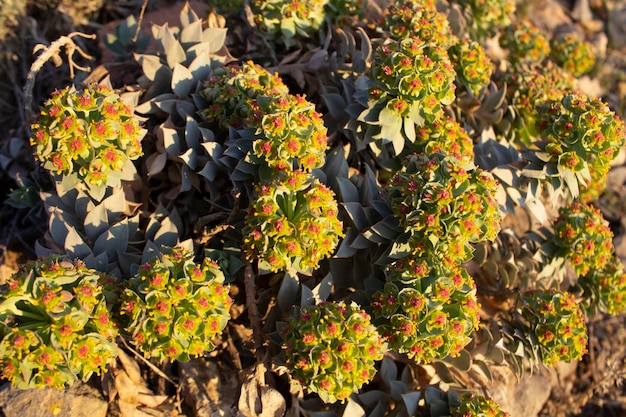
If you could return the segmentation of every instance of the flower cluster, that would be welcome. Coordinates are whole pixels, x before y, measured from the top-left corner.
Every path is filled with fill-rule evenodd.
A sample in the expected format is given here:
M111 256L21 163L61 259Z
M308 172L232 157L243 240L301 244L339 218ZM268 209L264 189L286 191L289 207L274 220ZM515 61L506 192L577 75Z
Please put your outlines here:
M554 38L550 43L551 51L551 55L558 65L572 73L575 77L579 77L591 71L595 65L595 55L591 45L583 41L573 33L566 33Z
M289 90L278 75L270 73L259 65L249 61L240 66L221 67L215 70L200 92L201 96L209 102L208 106L201 111L205 120L216 124L223 129L227 129L231 126L237 129L243 126L257 125L261 116L258 110L258 102L270 102L275 99L288 95Z
M120 315L129 317L126 328L136 346L148 357L152 357L162 362L166 360L186 361L192 356L199 356L215 348L212 341L222 333L230 317L229 313L231 302L228 286L224 286L224 276L218 265L207 258L200 264L193 262L193 252L180 248L171 248L163 247L161 256L141 266L135 277L130 280L121 297Z
M58 174L71 174L90 185L100 187L117 185L122 177L126 165L142 155L141 140L145 133L130 109L115 92L101 85L91 85L79 91L72 86L55 92L45 104L36 123L32 127L32 135L30 142L34 148L36 157L43 163L43 167Z
M308 0L304 1L290 0L253 0L249 3L254 16L254 20L259 29L268 36L269 39L280 39L288 47L295 45L295 35L308 36L319 29L325 17L325 11L324 7L328 0Z
M391 348L401 353L407 353L409 357L420 363L427 363L435 359L458 355L471 340L469 336L478 327L480 306L476 299L476 291L474 281L463 268L455 266L449 268L437 263L432 263L407 257L392 265L384 290L374 294L372 303L373 313L377 319L383 319L378 327L378 332L387 339Z
M341 27L350 27L357 21L359 21L364 18L368 3L368 0L329 0L325 5L326 16L337 25Z
M464 163L468 163L473 162L474 156L474 145L470 136L457 121L445 115L440 119L432 123L427 123L417 129L415 142L406 145L411 152L418 153L432 154L442 152L451 156Z
M467 1L455 0L461 7L470 7L473 18L473 33L474 31L477 39L481 39L493 36L503 28L511 24L512 19L516 9L516 4L515 0L469 0Z
M614 249L612 241L613 234L607 222L599 210L591 205L576 202L571 205L560 209L558 218L554 226L555 245L558 247L556 255L567 258L573 266L578 277L587 275L591 269L603 269L612 257Z
M582 311L572 294L566 292L546 291L528 291L521 296L522 310L523 317L529 322L532 332L537 338L539 343L542 362L549 366L554 366L560 361L580 360L583 354L587 352L587 341L586 326Z
M385 104L385 108L381 111L379 120L381 124L387 123L385 113L389 113L396 118L412 117L414 123L420 125L418 118L431 122L438 118L443 105L450 104L455 98L455 87L454 82L456 74L446 51L438 45L430 46L418 37L404 38L399 42L389 41L376 49L371 76L374 85L369 89L370 100Z
M246 220L246 225L243 231L246 256L251 261L258 259L264 268L275 272L284 269L294 269L301 272L309 271L316 268L321 260L329 256L334 250L343 234L342 224L338 219L338 206L332 191L305 173L297 172L288 172L271 182L264 182L257 185L256 190L258 197L251 207Z
M376 372L375 361L381 360L387 348L386 344L371 323L368 315L355 304L347 305L342 302L324 304L302 309L297 320L293 320L283 329L283 336L285 341L287 365L292 370L292 377L310 392L316 392L326 404L346 400L350 395L372 379Z
M507 93L510 104L516 115L513 125L515 135L514 142L524 146L529 147L536 141L537 137L535 126L537 116L536 105L549 100L559 100L569 91L573 90L575 80L570 73L557 66L551 61L546 61L540 70L532 69L521 71L513 69L506 75Z
M431 257L441 259L448 258L452 264L468 261L472 253L471 243L495 239L500 229L500 214L498 204L494 197L498 184L491 174L479 168L442 153L430 155L422 154L409 156L403 163L403 168L392 178L388 193L393 209L401 224L410 235L408 245L416 251L415 255Z
M540 149L546 153L546 164L556 168L547 170L559 175L563 175L567 173L575 173L580 187L585 187L588 181L592 180L590 167L598 178L604 179L609 170L611 161L616 157L624 143L624 123L601 99L586 97L579 93L568 93L556 100L549 100L539 105L535 127L538 133L546 141L539 144Z
M592 269L584 276L579 279L579 283L585 291L586 299L591 307L596 307L602 312L614 315L619 315L626 312L626 274L623 263L614 255L606 263L603 268Z
M304 171L310 171L323 165L327 146L327 130L319 113L315 111L315 107L302 96L289 94L289 90L278 76L269 74L266 70L251 62L238 66L234 66L217 70L200 93L210 104L201 112L207 121L214 121L222 128L226 129L230 126L237 128L250 128L255 130L256 139L253 145L254 154L268 166L279 171L292 170L295 166Z
M437 45L446 50L457 41L455 37L452 33L447 17L442 13L437 11L435 1L433 0L395 0L389 6L386 11L384 25L391 38L400 41L406 38L417 37L427 44L432 46Z
M459 81L466 89L474 95L478 95L482 89L489 84L494 67L493 62L487 57L484 49L478 42L467 39L462 39L450 48L449 53Z
M539 64L544 58L550 54L550 44L547 36L537 27L528 20L524 20L513 24L507 27L500 39L500 45L509 51L509 60L514 64L520 64L524 65L535 64Z
M4 336L0 341L0 376L9 380L15 386L22 389L37 387L52 387L61 389L79 379L86 381L95 373L100 374L117 355L117 348L113 341L118 332L111 318L106 296L112 296L106 287L112 279L86 267L81 261L72 261L60 256L52 256L33 261L24 266L8 280L6 295L0 295L0 327L4 328Z
M459 396L460 403L459 407L450 408L451 417L507 417L510 415L502 410L496 402L489 398L471 393L464 393Z

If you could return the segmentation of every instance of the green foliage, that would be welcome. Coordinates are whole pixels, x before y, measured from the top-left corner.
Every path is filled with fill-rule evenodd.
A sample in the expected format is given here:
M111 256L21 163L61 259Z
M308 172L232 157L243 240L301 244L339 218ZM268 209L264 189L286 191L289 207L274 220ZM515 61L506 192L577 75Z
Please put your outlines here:
M72 261L60 255L38 259L27 264L10 278L6 285L7 292L0 296L0 337L0 361L1 375L18 388L50 387L61 389L78 379L86 381L94 374L101 374L117 355L117 347L114 340L119 331L111 318L111 311L116 296L111 290L112 278L88 268L80 260Z
M125 331L132 336L133 342L146 357L156 359L161 362L168 360L188 361L191 355L197 357L215 349L214 339L222 333L230 317L229 311L232 303L228 293L229 289L224 284L224 274L216 263L206 258L202 263L198 264L193 261L193 253L183 248L171 248L163 247L160 255L141 266L136 274L129 282L121 296L120 315L129 317Z
M38 120L32 127L31 145L35 147L35 154L45 168L57 174L71 175L78 182L84 182L96 196L101 188L119 186L121 180L132 180L136 171L132 162L142 155L141 141L146 131L140 127L137 118L115 92L102 85L92 85L80 91L71 86L57 92L46 102Z
M328 303L302 309L297 320L291 320L282 332L285 340L287 365L293 370L292 376L299 385L308 391L318 393L323 401L329 403L344 401L353 393L359 390L362 385L372 380L376 372L374 367L375 361L381 360L387 348L386 344L370 322L370 316L354 304L347 305L342 302Z
M512 19L516 9L516 4L514 0L469 0L467 1L454 1L461 6L467 8L470 13L471 19L471 26L470 31L474 38L478 40L493 36L503 28L511 24Z
M324 7L325 7L326 16L339 27L349 27L357 22L362 20L365 16L368 5L368 0L328 0Z
M583 41L573 33L565 33L551 40L550 44L551 50L551 55L558 65L572 73L575 77L579 77L590 72L595 67L595 54L590 44Z
M437 11L435 1L431 0L421 0L417 1L403 0L398 0L391 3L385 14L385 28L389 33L390 38L399 41L407 38L411 38L415 37L419 38L427 44L432 46L436 45L446 50L457 41L452 34L447 17L442 13Z

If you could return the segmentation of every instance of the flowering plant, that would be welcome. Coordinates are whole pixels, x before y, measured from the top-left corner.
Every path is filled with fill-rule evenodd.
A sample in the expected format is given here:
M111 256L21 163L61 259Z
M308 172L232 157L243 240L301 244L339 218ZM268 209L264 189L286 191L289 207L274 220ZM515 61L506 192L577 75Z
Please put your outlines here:
M524 20L510 25L504 30L500 40L500 45L509 51L509 59L512 63L524 65L535 64L539 64L544 58L550 54L550 44L546 35L530 21Z
M332 191L316 180L312 181L310 176L301 172L286 172L274 181L259 183L256 188L258 198L252 205L246 219L246 225L243 231L244 239L243 243L247 259L251 261L258 259L260 269L275 272L284 269L294 269L301 272L309 271L316 268L321 260L329 256L334 250L343 234L341 222L338 218L338 207Z
M354 303L347 305L343 302L321 304L301 309L298 319L290 321L283 331L286 358L288 366L293 369L292 376L297 383L311 392L317 392L325 403L342 402L372 379L376 372L374 367L375 361L381 360L387 348L386 344L378 333L375 326L371 324L369 315Z
M111 319L110 307L114 301L112 292L106 290L111 278L86 267L81 261L73 261L61 256L51 256L28 263L8 280L6 294L0 293L0 328L4 328L4 334L0 333L0 363L1 375L19 388L50 387L61 389L79 379L86 381L94 373L101 374L117 355L117 346L113 341L119 332Z
M384 289L374 294L372 305L375 318L385 320L377 320L379 333L387 339L391 348L401 353L406 353L418 363L428 363L435 359L441 359L449 356L458 356L460 352L471 340L469 336L478 327L480 306L476 299L476 291L474 282L464 269L456 266L448 267L422 260L416 261L411 256L397 261L391 268Z
M612 241L613 234L607 222L602 216L599 210L591 205L576 202L571 205L559 209L559 215L554 226L554 243L557 248L555 255L567 258L573 266L578 277L586 276L591 270L602 270L612 258L614 249Z
M595 54L590 44L583 41L573 33L566 33L551 40L550 44L551 50L550 54L557 63L559 65L570 72L577 78L591 71L595 65Z
M397 0L392 2L386 10L384 23L390 37L398 41L407 38L417 37L423 41L428 45L436 45L446 50L457 41L452 33L446 16L442 13L437 11L435 1L431 0L421 0L417 1L403 0Z
M457 75L458 84L464 86L468 91L474 95L478 95L490 82L494 66L493 62L487 57L484 49L478 42L467 39L462 39L454 45L450 47L449 51L450 57Z
M222 333L230 317L230 306L232 302L229 296L229 287L224 285L224 275L218 265L207 258L200 264L193 262L193 252L182 248L171 248L163 247L161 256L153 259L140 267L135 277L130 280L122 295L120 313L128 319L125 331L132 335L132 340L147 357L152 357L162 362L169 360L187 361L192 356L199 356L215 348L214 339Z
M580 360L583 354L587 352L587 341L586 326L582 310L571 293L563 292L538 290L528 291L521 295L520 300L523 317L528 321L533 334L537 337L539 344L541 359L543 363L549 366L554 366L560 361Z
M403 163L403 168L392 178L388 192L392 207L402 226L408 234L408 246L414 249L412 254L437 259L446 259L453 265L470 259L473 250L469 244L485 240L493 240L500 229L500 214L498 204L494 198L497 184L492 175L474 166L442 153L430 155L422 154L409 156Z
M460 405L457 407L450 407L450 410L452 417L507 417L510 415L502 410L496 402L489 398L479 395L471 393L464 393L459 396Z
M34 149L36 157L42 162L45 168L58 174L70 174L92 187L118 186L121 179L132 179L134 168L131 162L143 155L141 141L146 131L139 126L138 119L116 93L105 86L93 84L79 91L73 86L55 91L52 96L45 104L36 123L32 127L32 135L30 142Z

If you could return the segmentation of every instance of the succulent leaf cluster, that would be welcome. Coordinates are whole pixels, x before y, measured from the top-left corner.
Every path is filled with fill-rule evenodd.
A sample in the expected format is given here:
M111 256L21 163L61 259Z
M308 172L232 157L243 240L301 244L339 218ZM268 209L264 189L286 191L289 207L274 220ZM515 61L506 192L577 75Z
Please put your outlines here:
M371 322L370 316L355 303L348 305L343 302L333 302L305 308L300 311L298 319L290 321L283 331L286 358L289 368L293 370L292 378L308 391L317 393L325 403L343 402L353 393L359 390L362 385L371 381L376 373L375 362L382 359L388 347Z
M529 323L532 332L536 335L539 345L541 360L545 365L554 366L560 361L580 360L583 354L587 352L587 330L583 313L580 306L576 301L573 294L551 290L534 290L525 292L520 298L522 305L522 315Z
M559 177L566 183L573 196L577 196L579 188L585 188L589 182L595 180L591 176L592 171L596 180L606 178L611 163L619 152L624 143L624 123L607 105L599 99L584 96L580 93L567 93L559 99L545 101L538 105L535 127L542 140L536 144L542 152L536 156L544 162L546 172L550 178Z
M552 57L558 65L572 73L575 77L579 77L588 73L593 69L596 63L595 58L595 54L591 45L581 39L576 35L572 33L565 33L551 40L550 45L550 53Z
M450 407L450 410L452 417L509 417L508 413L503 411L499 405L493 399L472 393L464 393L459 396L460 405L457 407Z
M288 48L296 44L295 40L296 36L308 37L317 31L320 27L325 17L325 6L329 0L253 0L249 3L254 16L254 21L259 29L270 39L282 41Z
M117 347L113 340L119 334L110 312L115 296L111 290L113 282L111 278L85 266L80 260L72 261L62 256L50 256L29 262L8 279L6 293L0 295L0 330L0 336L4 336L0 341L0 375L19 388L50 387L62 389L79 379L85 381L95 374L102 373L117 355Z
M473 250L469 244L487 240L494 240L500 229L500 214L498 204L494 197L497 187L497 182L490 173L443 153L429 155L425 154L411 155L404 161L402 170L393 177L388 192L392 207L401 225L409 235L407 244L411 248L413 256L425 256L431 259L447 259L449 264L455 264L470 260Z
M304 172L287 172L275 181L257 183L256 192L259 198L251 205L246 221L246 225L243 231L246 256L250 262L258 259L260 269L276 272L280 270L294 270L302 272L309 272L317 268L320 261L331 255L343 235L342 224L338 217L338 205L331 190Z
M229 287L224 284L224 274L216 263L207 258L201 263L194 263L193 252L181 247L173 248L163 247L160 256L140 266L138 272L128 283L121 296L120 314L127 317L128 324L125 329L131 336L134 343L145 356L162 362L169 360L188 361L192 356L197 357L215 348L213 341L220 336L230 317L230 308L232 301L229 296Z
M89 186L96 187L118 186L122 179L131 180L135 171L132 161L143 155L141 143L145 130L139 126L139 120L115 92L104 86L94 84L78 91L74 86L55 91L50 99L45 103L38 120L32 127L33 134L30 140L36 155L46 169L59 174L72 175Z
M523 20L512 24L505 29L502 34L499 41L501 46L509 51L508 59L515 65L527 65L540 64L544 58L550 55L550 43L548 37L536 26L531 22L527 20Z
M389 33L390 38L400 41L406 38L416 37L430 45L437 45L446 50L457 41L452 32L447 17L442 13L437 10L435 1L431 0L420 0L416 1L408 0L397 0L390 3L385 13L384 27Z
M457 266L446 267L437 263L429 263L424 260L416 260L408 257L397 261L391 268L384 289L374 294L372 303L373 313L379 323L378 330L388 341L390 348L407 355L419 363L429 363L434 359L458 356L463 348L471 341L470 334L479 326L479 312L480 306L476 298L476 288L473 280L464 269Z
M459 81L458 85L462 85L471 93L476 96L490 83L494 65L492 61L487 56L483 47L478 42L468 39L462 39L454 45L450 47L449 54Z
M559 216L554 225L554 243L557 248L555 255L567 258L573 266L578 277L587 275L593 269L602 270L612 258L614 249L612 241L613 234L607 222L598 209L588 204L576 202L568 206L559 209Z

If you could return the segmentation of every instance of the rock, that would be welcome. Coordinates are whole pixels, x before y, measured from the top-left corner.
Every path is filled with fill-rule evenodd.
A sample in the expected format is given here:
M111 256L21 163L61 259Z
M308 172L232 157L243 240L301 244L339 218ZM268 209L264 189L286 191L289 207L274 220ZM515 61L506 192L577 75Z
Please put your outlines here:
M507 366L494 366L489 368L493 377L493 381L489 391L493 400L499 404L502 410L508 412L510 416L537 417L550 395L551 391L551 376L546 373L536 373L531 376L523 377L519 381L513 371Z
M84 383L76 382L72 387L62 391L48 388L21 390L12 387L7 383L0 386L0 412L6 417L49 417L53 416L74 417L107 417L108 403L104 400L99 391Z

